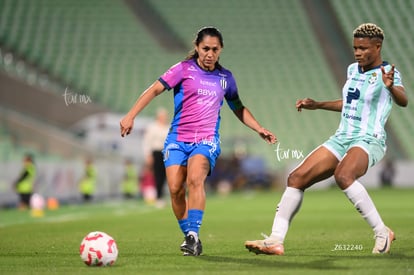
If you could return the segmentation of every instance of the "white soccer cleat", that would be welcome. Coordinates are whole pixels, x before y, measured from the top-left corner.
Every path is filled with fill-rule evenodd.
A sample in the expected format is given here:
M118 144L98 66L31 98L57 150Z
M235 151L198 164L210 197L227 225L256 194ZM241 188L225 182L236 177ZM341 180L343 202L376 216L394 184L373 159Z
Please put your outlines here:
M373 254L384 254L389 252L390 250L391 244L395 239L395 235L393 231L387 227L386 226L386 230L384 232L377 234L374 236L375 240L375 245L372 251Z

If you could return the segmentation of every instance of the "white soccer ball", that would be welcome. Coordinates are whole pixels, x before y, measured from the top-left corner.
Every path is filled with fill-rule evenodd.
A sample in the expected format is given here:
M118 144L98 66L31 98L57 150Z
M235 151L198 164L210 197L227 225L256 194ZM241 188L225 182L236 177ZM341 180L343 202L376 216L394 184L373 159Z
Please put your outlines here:
M45 200L40 194L36 193L35 193L31 196L30 201L30 205L31 209L43 210L45 206Z
M80 256L86 265L91 266L110 266L114 264L117 259L118 254L118 250L117 245L114 239L109 235L103 232L98 231L94 231L86 235L83 239L80 246Z

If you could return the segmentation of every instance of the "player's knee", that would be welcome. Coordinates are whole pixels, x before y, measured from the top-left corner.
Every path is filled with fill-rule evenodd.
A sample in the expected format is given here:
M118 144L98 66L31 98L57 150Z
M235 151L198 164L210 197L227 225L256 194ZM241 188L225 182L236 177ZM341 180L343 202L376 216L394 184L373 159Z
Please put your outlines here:
M172 199L179 198L183 196L185 196L185 189L183 184L175 184L173 185L169 185L169 187L170 195Z
M189 189L192 189L203 188L204 184L204 181L198 176L194 176L188 175L187 180L187 185Z
M334 174L334 177L337 184L341 189L345 189L352 184L355 180L355 176L341 169L337 169Z
M304 181L305 175L304 175L299 171L295 170L297 171L294 171L288 175L287 183L288 187L291 187L299 189L303 189L304 185Z

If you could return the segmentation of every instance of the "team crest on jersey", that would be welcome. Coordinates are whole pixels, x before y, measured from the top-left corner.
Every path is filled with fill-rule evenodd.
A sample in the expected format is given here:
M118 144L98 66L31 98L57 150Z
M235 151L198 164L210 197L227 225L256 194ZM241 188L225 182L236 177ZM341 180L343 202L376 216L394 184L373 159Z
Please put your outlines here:
M371 85L375 83L376 83L376 82L378 78L378 77L377 73L374 72L370 77L368 80L368 83Z
M227 81L224 77L220 79L220 84L223 90L225 90L227 87Z

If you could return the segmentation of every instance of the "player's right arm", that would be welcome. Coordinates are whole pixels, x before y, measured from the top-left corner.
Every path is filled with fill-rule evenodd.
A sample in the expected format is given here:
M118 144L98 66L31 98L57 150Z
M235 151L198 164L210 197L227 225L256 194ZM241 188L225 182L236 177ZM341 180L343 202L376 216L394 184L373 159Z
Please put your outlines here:
M296 101L296 107L299 112L301 112L303 108L304 109L313 110L320 109L332 111L341 112L343 103L342 99L340 99L332 101L316 101L310 98L304 98L306 99L301 99Z
M121 137L123 137L131 133L133 126L135 117L157 96L163 92L167 88L158 80L157 80L141 94L133 106L120 122Z

